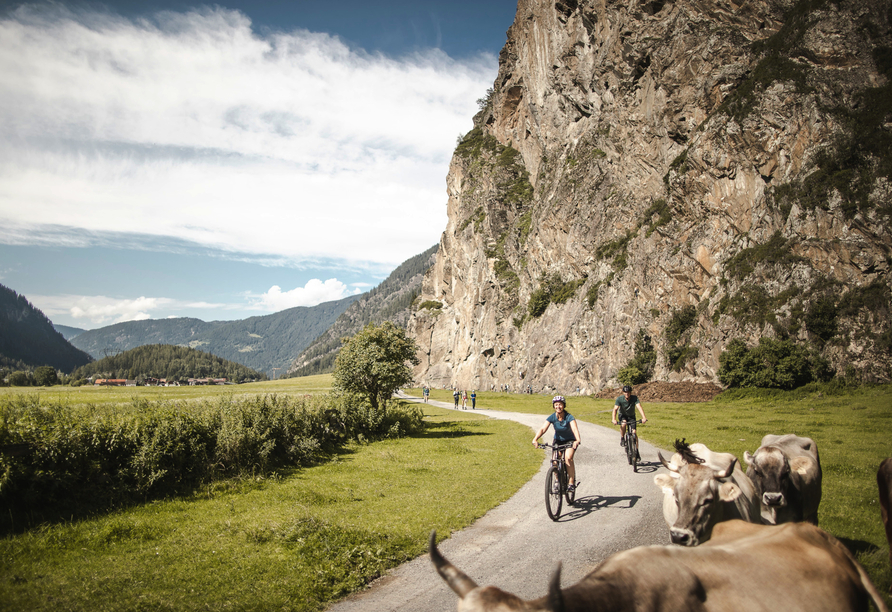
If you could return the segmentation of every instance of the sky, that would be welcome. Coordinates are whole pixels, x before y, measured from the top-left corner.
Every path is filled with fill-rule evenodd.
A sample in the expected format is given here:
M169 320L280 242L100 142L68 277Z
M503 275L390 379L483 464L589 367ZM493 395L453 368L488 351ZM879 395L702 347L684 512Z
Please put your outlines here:
M0 2L0 282L28 299L55 323L89 330L128 320L193 317L205 320L234 320L339 299L369 290L385 279L398 264L436 244L446 225L446 173L458 137L471 129L478 102L496 78L498 56L516 12L516 0L342 0L337 3L308 0L202 3L165 1L69 2Z

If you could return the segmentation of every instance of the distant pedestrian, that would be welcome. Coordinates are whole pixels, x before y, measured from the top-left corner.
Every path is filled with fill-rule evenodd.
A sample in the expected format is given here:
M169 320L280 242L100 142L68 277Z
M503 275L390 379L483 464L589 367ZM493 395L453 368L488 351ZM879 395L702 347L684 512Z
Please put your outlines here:
M476 403L476 392L474 389L471 394L472 409L475 409Z
M462 409L466 411L467 405L467 392L463 390L461 394L462 398Z
M459 391L456 389L453 394L454 400L454 408L458 410L458 407L460 395Z
M424 385L423 390L423 394L424 402L427 403L429 398L430 388Z

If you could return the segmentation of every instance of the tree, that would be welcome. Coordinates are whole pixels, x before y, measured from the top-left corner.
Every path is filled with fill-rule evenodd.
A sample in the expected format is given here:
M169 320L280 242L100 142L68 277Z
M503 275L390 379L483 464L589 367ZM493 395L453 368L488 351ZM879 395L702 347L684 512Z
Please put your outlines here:
M24 371L13 371L8 377L8 381L10 386L31 386L31 379L28 373Z
M34 370L34 381L37 386L50 386L58 384L60 383L56 370L51 366L40 366Z
M338 354L333 375L335 387L345 391L366 396L373 409L378 409L379 405L386 407L387 399L399 388L411 382L413 378L409 363L416 365L420 362L416 355L418 348L414 340L406 336L404 331L388 321L379 326L369 323L364 329L348 340Z

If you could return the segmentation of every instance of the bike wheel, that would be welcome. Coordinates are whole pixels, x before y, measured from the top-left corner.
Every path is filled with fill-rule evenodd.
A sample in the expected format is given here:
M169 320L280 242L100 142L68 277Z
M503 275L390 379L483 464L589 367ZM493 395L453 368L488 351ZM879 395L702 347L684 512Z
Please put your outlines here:
M630 461L633 467L633 471L637 473L638 459L638 444L637 435L633 435L631 438L633 450L630 455Z
M549 517L554 521L558 519L560 515L562 504L562 497L561 476L559 468L555 467L551 467L546 474L545 493L546 510Z

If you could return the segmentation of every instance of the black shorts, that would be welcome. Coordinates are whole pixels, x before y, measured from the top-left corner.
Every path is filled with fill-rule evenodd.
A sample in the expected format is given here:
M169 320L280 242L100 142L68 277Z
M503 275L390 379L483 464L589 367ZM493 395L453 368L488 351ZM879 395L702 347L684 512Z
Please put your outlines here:
M621 424L625 423L629 426L630 426L632 430L636 430L637 425L634 418L630 419L627 417L620 417L619 419L619 423Z

